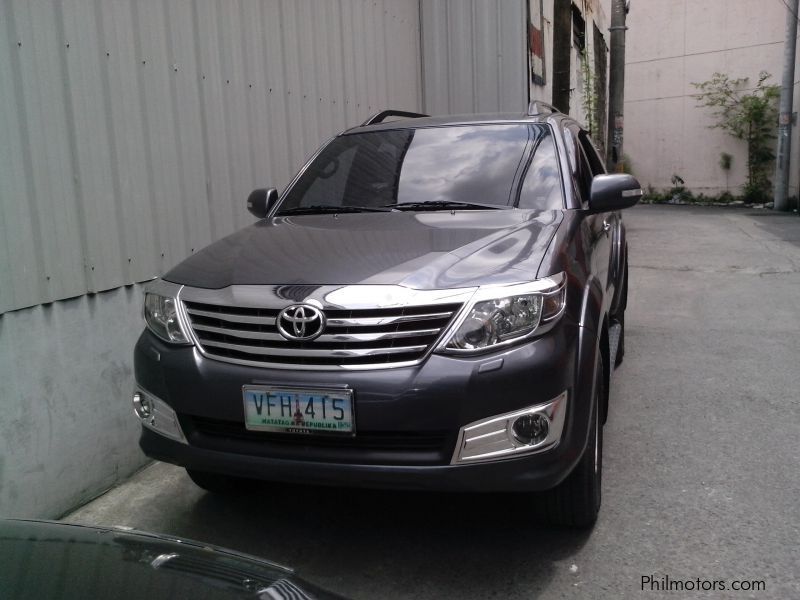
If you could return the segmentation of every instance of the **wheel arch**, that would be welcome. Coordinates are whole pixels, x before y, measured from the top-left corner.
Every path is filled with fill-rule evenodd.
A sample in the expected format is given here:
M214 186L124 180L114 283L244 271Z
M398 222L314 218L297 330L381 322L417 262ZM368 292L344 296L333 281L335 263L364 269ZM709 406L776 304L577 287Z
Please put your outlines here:
M600 412L601 423L605 424L608 418L610 379L611 368L610 353L609 324L609 320L607 315L605 315L601 327L601 333L599 337L599 346L598 350L602 359L602 364L603 392L601 400Z
M602 360L604 391L601 400L601 416L603 424L607 421L610 383L611 364L610 355L610 340L609 335L610 319L609 315L603 307L603 289L598 280L592 277L587 283L584 293L582 306L581 325L596 332L594 353L600 353Z

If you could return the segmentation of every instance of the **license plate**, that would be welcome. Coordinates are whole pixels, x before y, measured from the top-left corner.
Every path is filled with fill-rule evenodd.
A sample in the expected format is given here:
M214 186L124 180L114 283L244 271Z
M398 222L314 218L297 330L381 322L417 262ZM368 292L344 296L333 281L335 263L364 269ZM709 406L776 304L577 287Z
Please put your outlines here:
M355 435L353 411L353 391L348 389L294 389L244 385L243 390L246 429L251 430L301 434L340 434Z

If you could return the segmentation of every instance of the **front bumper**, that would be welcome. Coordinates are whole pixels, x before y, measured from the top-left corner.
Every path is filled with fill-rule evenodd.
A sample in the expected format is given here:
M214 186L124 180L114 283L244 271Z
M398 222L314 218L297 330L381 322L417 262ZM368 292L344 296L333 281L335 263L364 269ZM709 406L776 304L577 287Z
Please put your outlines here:
M433 355L416 367L363 371L289 371L235 365L204 358L195 348L167 346L145 330L135 348L136 383L171 406L177 412L187 443L171 440L143 427L140 445L148 456L193 469L266 480L316 484L413 489L492 491L542 490L555 486L570 473L585 449L593 394L596 338L592 330L565 324L528 343L493 354L469 358ZM245 431L243 424L242 385L255 384L299 387L348 385L354 390L357 437L335 441ZM460 428L469 423L551 400L567 390L569 400L561 439L555 447L540 452L473 464L450 464Z

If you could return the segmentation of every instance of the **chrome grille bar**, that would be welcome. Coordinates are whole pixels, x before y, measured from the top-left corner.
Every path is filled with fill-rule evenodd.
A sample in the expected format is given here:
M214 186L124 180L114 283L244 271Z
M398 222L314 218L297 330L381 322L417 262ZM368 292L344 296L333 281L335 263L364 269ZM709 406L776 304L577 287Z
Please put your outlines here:
M319 342L364 342L413 337L431 336L440 333L440 328L434 329L416 330L378 333L331 334L321 335L318 339Z
M328 324L332 326L358 326L387 325L399 323L441 319L448 318L452 315L452 312L442 313L442 312L437 313L407 316L389 317L375 317L353 318L332 318L328 319Z
M211 326L199 324L193 324L194 332L207 332L247 339L254 339L279 342L285 341L284 337L277 333L263 332L220 327Z
M424 351L426 345L381 348L337 349L291 349L275 347L266 347L232 344L221 342L204 341L204 345L214 347L261 355L276 356L320 357L363 357L386 354L397 354Z
M391 332L340 334L323 334L315 340L320 343L331 342L362 342L377 341L400 338L427 336L438 334L440 329L430 329ZM278 333L264 332L217 327L199 324L193 326L196 331L201 331L241 338L285 343L286 339Z
M251 316L235 314L229 314L218 312L213 312L190 308L186 312L191 316L196 316L213 318L235 323L244 323L260 325L275 325L276 317L271 317Z

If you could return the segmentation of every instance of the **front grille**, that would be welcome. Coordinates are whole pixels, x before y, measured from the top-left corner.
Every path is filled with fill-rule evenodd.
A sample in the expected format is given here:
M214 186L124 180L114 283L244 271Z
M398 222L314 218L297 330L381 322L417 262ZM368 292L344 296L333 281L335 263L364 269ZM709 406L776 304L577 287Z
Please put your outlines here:
M224 438L292 445L347 448L356 448L366 450L392 450L396 449L419 450L440 450L446 438L446 432L436 431L427 433L413 432L359 432L356 436L342 435L319 435L315 436L247 430L242 423L193 416L183 418L190 419L193 430L211 437Z
M324 310L327 323L323 334L311 341L288 341L278 331L276 321L280 310L273 309L225 306L186 301L185 306L195 336L206 355L222 360L268 365L331 366L376 366L417 361L423 357L460 308L461 304L449 304L377 309L345 310Z
M332 462L374 464L445 464L451 455L453 442L448 432L439 430L423 432L409 431L358 431L355 436L335 435L301 435L247 430L243 423L206 418L197 416L180 415L181 426L187 434L190 444L212 450L295 460L310 460L318 462Z

